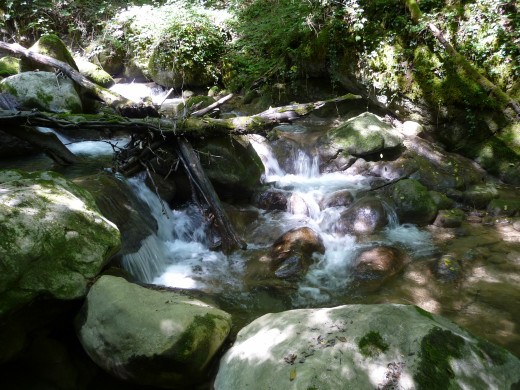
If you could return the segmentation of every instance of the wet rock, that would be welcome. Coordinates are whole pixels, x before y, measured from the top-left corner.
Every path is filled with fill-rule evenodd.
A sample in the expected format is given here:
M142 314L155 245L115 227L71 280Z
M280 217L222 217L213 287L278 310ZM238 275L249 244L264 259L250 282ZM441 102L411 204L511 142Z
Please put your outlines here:
M161 175L154 172L150 172L150 175L146 177L145 182L149 189L150 188L152 192L157 193L161 199L168 203L172 202L174 200L176 192L176 187L175 182L172 177L166 179Z
M455 228L460 227L464 219L465 215L463 211L458 209L453 209L449 210L439 210L436 218L433 224L436 226L446 228Z
M353 164L348 167L345 171L345 173L352 175L360 175L365 174L369 171L371 170L370 164L365 160L362 158L357 158Z
M464 191L462 198L463 202L467 205L477 209L485 209L491 200L498 197L498 191L493 184L479 184L471 186L468 190Z
M460 263L455 256L447 254L436 260L433 264L432 270L439 280L445 282L449 282L454 281L460 278L462 270Z
M497 198L499 199L494 199L489 202L487 209L488 213L492 216L508 216L506 217L516 216L520 215L520 199L507 199Z
M332 207L346 207L353 203L354 197L350 191L346 190L340 190L328 195L321 201L320 206L322 210Z
M264 171L264 167L260 158L246 137L220 137L204 141L195 146L199 154L201 163L207 175L221 198L239 200L249 200L257 186L260 184L260 177Z
M214 386L216 390L243 389L253 386L258 389L280 388L301 389L342 389L347 386L353 389L374 389L379 382L379 388L429 389L435 382L439 388L488 388L491 382L496 388L509 389L520 380L520 360L511 353L473 334L451 321L411 305L385 304L349 305L330 308L293 310L265 315L255 320L240 331L234 344L222 358Z
M0 267L3 271L0 275L0 319L4 320L6 315L29 306L35 301L51 300L61 302L79 299L86 295L88 282L98 274L109 259L119 248L121 242L120 233L114 224L101 215L92 196L85 190L55 172L42 172L30 173L14 171L0 171Z
M253 198L253 204L257 207L262 209L271 211L275 210L286 211L288 201L287 197L287 193L283 191L275 189L270 189L257 193Z
M336 231L341 234L369 235L379 230L388 224L388 219L387 214L381 200L374 196L367 196L352 204L349 209L341 213L339 220L336 227Z
M278 277L287 277L300 275L304 275L309 267L314 261L312 257L314 253L325 253L325 248L321 238L313 229L306 227L292 229L281 236L273 243L269 256L265 257L263 261L267 262Z
M408 261L407 257L397 248L386 246L382 246L362 251L354 261L351 266L355 277L365 289L375 291L389 279L397 274L404 268Z
M364 156L382 152L387 149L392 149L398 147L401 143L396 131L389 125L381 121L375 114L365 113L349 120L343 125L329 132L328 137L329 142L334 145L336 149L347 155Z
M434 219L437 212L437 208L435 202L426 188L417 181L412 179L404 179L394 184L391 189L392 200L395 202L397 214L401 223L413 223L423 225L430 223Z
M22 107L29 109L36 109L47 112L61 113L65 112L76 113L81 113L83 109L82 102L77 92L76 92L74 83L68 77L62 76L57 76L52 72L25 72L7 78L2 80L0 84L0 90L8 92L16 97Z
M164 388L189 388L204 379L208 365L228 335L231 325L231 316L225 312L188 296L165 290L151 289L132 284L121 278L112 276L102 276L92 287L76 320L77 333L83 348L96 364L116 377L133 383Z

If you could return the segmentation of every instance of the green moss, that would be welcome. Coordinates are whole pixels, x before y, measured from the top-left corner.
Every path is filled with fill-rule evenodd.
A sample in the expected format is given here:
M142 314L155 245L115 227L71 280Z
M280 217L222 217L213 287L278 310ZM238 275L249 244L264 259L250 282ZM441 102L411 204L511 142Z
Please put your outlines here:
M382 337L379 332L371 331L361 338L358 344L361 353L365 356L374 357L382 353L387 351L389 346L384 341Z
M48 95L47 95L40 90L39 89L36 93L37 96L40 101L48 105L53 99L53 97Z
M490 360L496 365L502 365L506 363L509 352L501 347L500 347L493 344L487 340L483 339L484 338L479 338L478 343L479 352L481 357L485 360Z
M216 328L216 321L223 320L223 317L208 313L203 316L195 316L194 320L182 335L177 343L175 344L173 353L177 361L183 363L190 363L190 366L200 368L204 367L210 353L212 336L214 331Z
M18 74L19 70L19 59L12 57L4 57L0 59L0 77L8 77L12 75Z
M421 340L420 359L417 371L414 375L414 379L417 385L417 390L444 390L450 387L450 382L455 376L450 364L450 358L458 358L462 357L461 350L465 343L463 338L455 334L448 330L443 330L439 327L435 327Z
M430 319L434 321L435 321L434 317L433 316L430 312L428 312L417 306L415 306L416 311L421 315Z

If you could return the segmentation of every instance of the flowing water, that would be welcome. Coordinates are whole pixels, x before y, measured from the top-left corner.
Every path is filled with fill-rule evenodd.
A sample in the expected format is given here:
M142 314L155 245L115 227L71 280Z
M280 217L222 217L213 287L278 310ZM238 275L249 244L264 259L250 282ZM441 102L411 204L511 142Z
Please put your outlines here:
M313 147L316 129L305 124L286 133L286 152L280 161L270 144L260 137L254 135L250 139L266 168L262 180L265 186L287 194L289 207L287 212L260 210L251 205L227 208L239 234L247 241L248 249L236 251L229 256L210 250L207 225L196 206L190 205L173 210L163 206L155 194L145 185L143 175L129 179L128 184L139 200L148 207L157 224L149 228L155 232L144 239L136 252L122 255L122 265L142 282L199 291L233 316L234 333L250 321L266 313L305 307L326 307L352 303L378 303L391 302L416 304L427 310L443 315L520 355L520 234L507 223L496 223L491 225L464 223L460 229L442 229L431 226L423 228L408 224L400 224L390 206L386 206L391 222L381 231L363 239L336 233L336 223L345 206L323 207L324 199L338 191L347 190L357 198L370 188L372 178L338 173L320 174L317 154ZM267 274L260 261L275 240L290 229L304 226L312 228L322 237L326 250L323 255L315 255L315 260L304 277L297 281L281 280ZM358 290L353 280L350 265L361 250L380 245L389 245L400 248L411 260L405 270L375 291ZM57 133L70 150L84 158L84 163L74 167L62 168L54 166L51 160L41 155L21 160L0 160L0 169L15 168L29 170L55 169L70 178L99 172L109 166L113 155L113 147L105 141L75 142ZM453 280L443 280L434 272L437 262L445 258L456 259L462 266L461 276ZM110 141L122 146L127 139L122 138Z

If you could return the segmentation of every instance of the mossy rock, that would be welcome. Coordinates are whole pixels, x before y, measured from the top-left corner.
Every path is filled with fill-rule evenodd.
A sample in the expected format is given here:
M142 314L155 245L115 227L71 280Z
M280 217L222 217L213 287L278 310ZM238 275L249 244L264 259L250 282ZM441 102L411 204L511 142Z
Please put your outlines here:
M423 225L432 222L436 215L437 211L437 207L435 202L426 187L414 179L405 179L398 182L392 186L391 193L392 198L396 206L396 210L400 223L414 223Z
M20 59L14 57L10 57L8 56L0 59L0 77L7 77L18 74L19 72L19 67Z
M57 36L53 34L46 34L41 37L34 45L29 48L31 51L51 57L55 59L66 63L76 70L79 70L71 54L61 39ZM20 72L25 72L37 70L49 72L54 72L54 67L49 66L38 63L28 58L25 57L20 60Z
M107 88L111 87L115 83L113 78L105 71L98 65L96 65L82 58L77 58L75 60L81 74L89 80L98 85L102 87Z
M516 216L520 215L520 199L507 199L497 198L499 199L494 199L490 201L487 207L488 213L493 216L508 216L506 217Z
M21 106L27 109L36 109L47 112L62 113L81 113L83 110L83 104L76 90L75 85L68 77L58 76L50 72L24 72L4 79L0 83L0 91L7 92L16 97Z
M166 388L188 388L204 380L209 363L227 337L231 327L231 316L225 312L188 296L166 290L147 288L131 283L120 277L104 275L92 286L84 305L76 320L76 325L79 338L88 355L101 367L116 377L138 384Z
M92 197L88 192L57 173L51 172L42 172L28 173L21 171L0 171L0 256L0 319L4 319L6 314L19 310L37 299L72 300L86 296L88 282L98 274L109 259L119 248L121 241L118 229L109 221L101 215Z
M345 154L357 156L364 156L371 155L382 152L388 149L394 149L401 145L401 141L397 135L396 131L389 125L381 121L376 115L368 113L364 113L348 121L343 125L330 131L328 135L328 143L333 144L333 148L341 151Z
M87 49L85 53L92 63L93 62L98 63L102 68L105 71L111 75L119 75L124 69L124 61L125 57L123 48L112 44L113 42L100 42L91 44Z
M425 389L508 389L520 380L520 360L511 353L476 336L447 319L414 306L394 304L374 304L370 305L348 305L330 308L303 309L267 314L255 320L240 331L233 345L222 358L214 386L216 390L233 389L259 389L280 388L280 383L284 389L372 389L378 386L382 388Z

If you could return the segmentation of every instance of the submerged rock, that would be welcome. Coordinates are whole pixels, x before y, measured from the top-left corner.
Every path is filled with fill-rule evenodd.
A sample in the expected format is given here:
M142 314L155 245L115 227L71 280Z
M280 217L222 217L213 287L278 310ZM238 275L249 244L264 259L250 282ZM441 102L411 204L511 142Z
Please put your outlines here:
M204 380L205 369L228 335L231 325L231 316L223 311L190 297L169 291L142 287L118 277L110 276L103 276L92 286L84 305L76 321L78 336L87 354L102 368L118 378L138 384L167 388L188 388L192 385Z
M108 260L120 247L120 235L116 226L101 215L91 195L85 190L55 172L44 172L28 173L13 170L0 172L0 277L0 319L9 312L21 309L37 299L70 300L84 297L87 292L87 283L99 273Z
M258 193L253 197L253 204L257 207L262 209L271 211L275 210L286 211L287 209L288 197L287 193L281 190L275 189L268 189Z
M320 202L320 206L323 210L327 208L334 207L345 207L350 205L354 201L354 197L350 191L346 190L340 190L328 195Z
M413 306L392 304L376 305L351 305L320 309L303 309L265 315L257 319L240 331L233 346L222 358L214 386L216 390L281 388L288 389L363 389L382 388L417 389L484 388L511 389L520 381L520 360L508 351L472 334L451 321Z
M68 77L58 76L50 72L24 72L4 79L0 84L0 90L12 94L19 101L20 105L27 109L37 109L42 111L58 113L66 112L75 113L81 113L83 109L82 102L75 88L74 84Z
M342 212L339 219L336 228L336 232L345 234L368 235L379 230L388 224L388 219L386 211L380 199L374 196L368 196L359 200L352 205L346 211Z
M352 263L352 267L355 278L362 284L365 290L376 290L389 279L401 271L405 266L408 260L404 254L397 248L385 246L378 247L362 251Z

